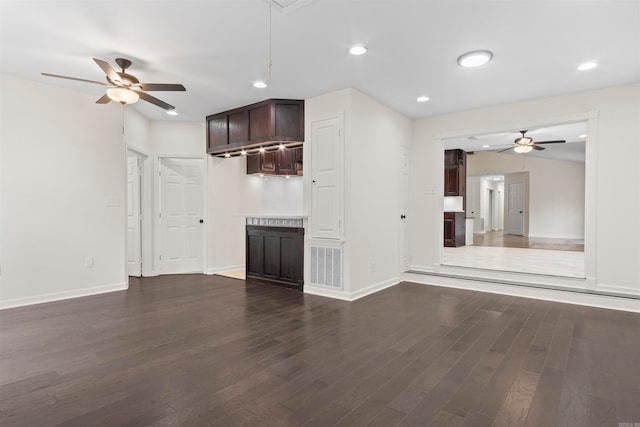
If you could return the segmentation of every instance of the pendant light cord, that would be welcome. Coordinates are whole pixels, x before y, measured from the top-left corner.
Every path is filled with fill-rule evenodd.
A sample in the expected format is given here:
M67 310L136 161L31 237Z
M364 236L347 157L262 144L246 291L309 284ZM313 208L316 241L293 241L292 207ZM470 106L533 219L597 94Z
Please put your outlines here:
M272 4L273 0L269 0L269 50L268 71L268 77L269 81L271 81L272 73Z

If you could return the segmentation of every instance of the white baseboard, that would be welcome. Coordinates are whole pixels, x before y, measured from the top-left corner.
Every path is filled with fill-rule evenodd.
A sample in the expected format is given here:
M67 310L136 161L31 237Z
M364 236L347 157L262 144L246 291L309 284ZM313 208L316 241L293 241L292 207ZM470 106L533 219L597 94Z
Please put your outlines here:
M627 297L621 297L558 289L548 289L537 287L514 284L507 284L487 281L475 280L468 278L447 277L440 275L432 275L408 272L403 274L402 280L411 282L428 285L470 290L498 294L537 299L564 303L640 313L640 300Z
M398 284L401 280L397 277L369 286L365 288L352 293L351 296L351 301L353 301L366 296Z
M118 284L107 285L68 291L57 292L21 298L18 298L0 301L0 309L6 309L44 303L75 298L88 296L111 292L124 290L128 289L128 283L120 283Z
M332 298L347 301L352 301L349 293L342 291L338 291L325 288L321 287L316 287L309 285L304 285L303 290L304 293L314 295Z
M395 285L400 282L399 278L393 278L386 281L380 282L355 292L351 293L306 285L304 287L304 293L338 299L348 301L353 301Z
M245 269L245 265L241 265L229 266L222 267L208 268L205 273L205 274L210 275L236 270Z

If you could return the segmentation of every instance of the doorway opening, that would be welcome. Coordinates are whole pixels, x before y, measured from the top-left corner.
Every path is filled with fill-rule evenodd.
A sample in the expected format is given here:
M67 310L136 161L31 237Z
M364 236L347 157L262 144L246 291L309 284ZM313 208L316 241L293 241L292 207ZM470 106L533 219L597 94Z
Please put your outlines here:
M466 202L465 215L473 227L466 226L473 234L473 243L457 247L443 247L442 265L581 278L586 277L584 248L585 230L585 183L586 121L529 130L527 134L535 141L554 141L546 146L542 142L539 147L523 155L514 151L513 134L507 133L445 139L445 149L456 149L466 151Z

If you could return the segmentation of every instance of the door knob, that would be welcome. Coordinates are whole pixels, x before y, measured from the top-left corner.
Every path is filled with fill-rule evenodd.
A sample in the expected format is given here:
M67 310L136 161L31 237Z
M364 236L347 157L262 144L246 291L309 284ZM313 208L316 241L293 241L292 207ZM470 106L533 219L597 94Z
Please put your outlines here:
M200 218L199 223L203 224L201 223L204 223L204 221L205 220L201 219Z
M399 217L402 219L406 219L406 215L403 214Z

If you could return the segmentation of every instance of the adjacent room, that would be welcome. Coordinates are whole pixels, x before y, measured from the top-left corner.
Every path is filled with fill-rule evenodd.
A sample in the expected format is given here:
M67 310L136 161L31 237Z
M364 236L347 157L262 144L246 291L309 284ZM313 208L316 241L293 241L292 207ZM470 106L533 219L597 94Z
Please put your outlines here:
M640 424L640 229L631 216L640 209L640 49L640 2L636 0L575 2L287 0L162 1L2 0L0 4L0 424L10 426L336 425L421 426L619 426Z

